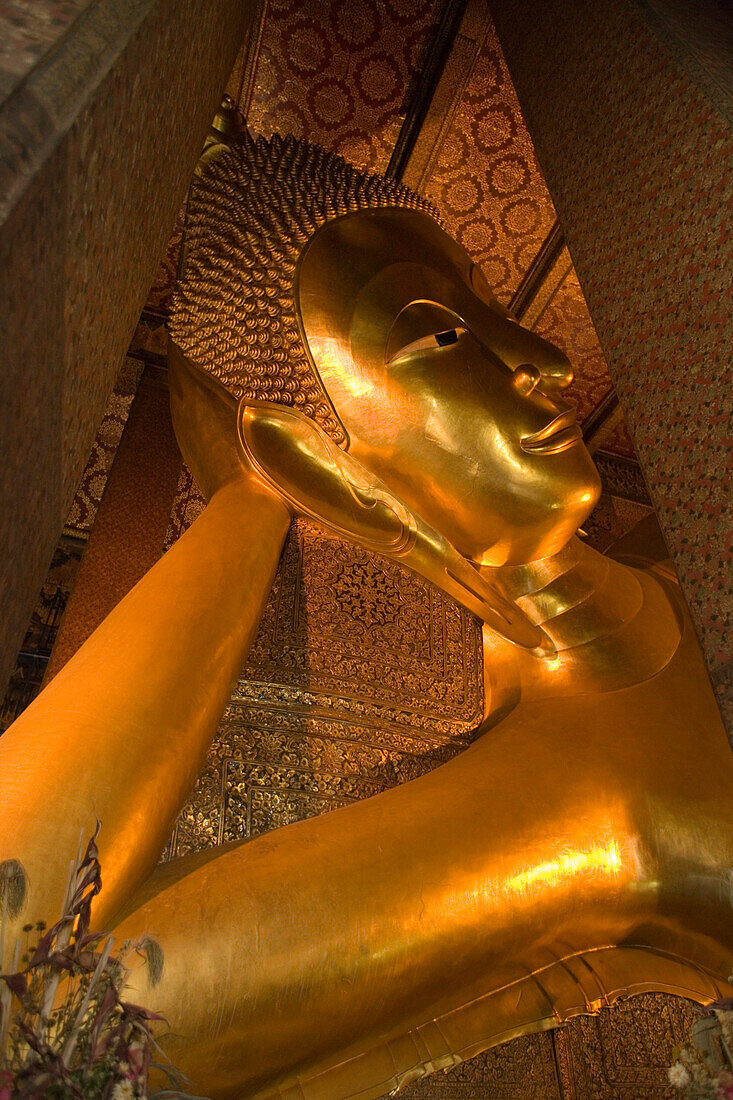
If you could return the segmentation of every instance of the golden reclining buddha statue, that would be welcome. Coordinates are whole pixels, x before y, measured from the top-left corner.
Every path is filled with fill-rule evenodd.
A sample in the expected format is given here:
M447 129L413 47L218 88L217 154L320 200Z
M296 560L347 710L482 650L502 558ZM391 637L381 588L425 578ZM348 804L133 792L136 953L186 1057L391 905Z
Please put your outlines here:
M599 496L599 480L564 392L573 375L564 354L511 319L465 251L443 231L430 204L394 182L361 174L339 158L293 138L244 138L204 168L189 201L185 267L171 320L171 396L180 448L209 502L199 519L121 603L0 741L3 800L0 858L18 858L32 884L22 921L55 915L78 834L100 818L103 879L94 919L124 937L154 936L165 954L162 975L153 987L143 969L133 976L138 998L168 1019L165 1051L207 1096L367 1100L512 1037L549 1027L629 993L661 989L706 1002L727 991L732 951L733 762L685 606L669 567L638 538L621 562L595 553L575 535ZM292 515L302 515L424 576L484 621L485 718L471 747L431 773L358 803L251 840L187 856L155 869L177 814L194 783L259 623Z

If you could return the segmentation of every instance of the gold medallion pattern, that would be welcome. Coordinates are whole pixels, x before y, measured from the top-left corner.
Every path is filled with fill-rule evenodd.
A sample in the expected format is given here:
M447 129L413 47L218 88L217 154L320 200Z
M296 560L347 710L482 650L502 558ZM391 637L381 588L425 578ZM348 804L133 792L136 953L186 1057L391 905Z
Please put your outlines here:
M426 190L446 224L449 234L457 239L481 267L497 297L507 303L541 247L555 220L555 211L543 179L495 31L488 24L486 36L457 107Z
M385 170L404 118L404 105L436 15L433 0L270 0L247 121L253 134L289 133L323 145L362 170L377 172Z

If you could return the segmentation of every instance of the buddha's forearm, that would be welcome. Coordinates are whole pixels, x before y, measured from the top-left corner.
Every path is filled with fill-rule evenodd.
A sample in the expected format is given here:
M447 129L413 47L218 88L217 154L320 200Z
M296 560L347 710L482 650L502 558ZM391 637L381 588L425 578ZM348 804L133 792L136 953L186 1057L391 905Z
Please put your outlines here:
M675 955L724 978L731 949L730 904L720 886L733 859L732 765L711 698L687 699L684 655L639 693L609 692L591 713L586 699L548 698L522 705L468 750L425 776L361 802L235 846L174 861L152 875L115 932L121 939L149 934L158 939L165 959L161 980L153 987L142 973L133 978L134 996L166 1018L171 1032L162 1042L175 1064L216 1100L265 1095L352 1056L365 1059L349 1071L348 1087L302 1089L301 1097L379 1096L392 1087L378 1065L363 1069L375 1044L400 1040L414 1028L436 1021L447 1058L508 1029L516 1034L565 1005L544 973L527 1004L527 986L513 985L506 1004L479 1006L477 1001L564 958L624 944L639 948L630 971L605 972L612 991L634 984L700 995L700 988L675 984L679 961L647 966L649 952ZM663 721L644 741L631 719L636 697L656 706ZM684 716L681 730L671 742L672 715ZM699 784L696 769L704 767L708 780Z
M197 522L125 598L0 740L3 812L0 816L0 859L16 858L24 865L30 881L30 898L20 920L53 919L61 902L70 857L76 853L80 833L91 834L97 816L103 824L100 841L104 886L96 913L97 922L105 922L155 865L173 822L197 776L218 721L259 624L289 524L289 513L275 497L242 479L220 489Z
M655 900L622 803L600 797L596 806L563 794L561 786L534 782L530 793L504 751L495 754L487 742L428 775L366 801L205 858L203 853L167 865L143 888L148 900L115 931L119 939L151 935L160 943L165 961L160 984L150 987L141 973L133 977L131 995L166 1017L160 1040L176 1066L194 1080L195 1089L218 1100L273 1095L348 1057L356 1059L346 1078L350 1091L305 1089L299 1096L378 1096L370 1052L389 1039L401 1050L402 1036L436 1018L442 1056L458 1053L477 1035L489 1044L492 1032L533 1023L536 1009L520 981L560 957L620 943L631 930L654 918ZM477 1004L474 1020L471 1003L515 982L510 1016L501 1001L496 1019L492 1002ZM553 985L543 976L545 1015L553 1016ZM539 808L546 821L532 820Z

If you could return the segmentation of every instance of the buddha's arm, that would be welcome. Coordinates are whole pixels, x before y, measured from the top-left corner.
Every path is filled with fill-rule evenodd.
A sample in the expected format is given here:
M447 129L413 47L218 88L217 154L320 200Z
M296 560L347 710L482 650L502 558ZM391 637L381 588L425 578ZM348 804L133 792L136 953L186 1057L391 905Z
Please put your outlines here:
M559 959L623 944L669 952L726 976L732 947L730 906L718 887L733 856L733 813L728 806L733 767L712 710L685 702L685 685L672 673L652 693L613 692L602 700L544 700L518 709L465 753L428 775L350 807L287 828L217 854L201 853L158 870L117 932L121 936L154 935L166 955L161 983L134 994L169 1020L173 1034L163 1044L173 1059L207 1095L222 1098L265 1095L285 1082L308 1081L316 1070L356 1056L338 1084L282 1094L325 1097L378 1096L393 1085L377 1066L387 1040L403 1051L409 1031L423 1025L429 1041L417 1061L459 1056L477 1042L490 1046L494 1035L526 1031L563 1010L555 998L558 977L573 981L565 964L529 979ZM615 988L668 988L705 998L705 991L677 983L680 964L637 949L630 971L592 980L593 968L578 962L580 1007L585 973L591 998ZM643 739L631 718L643 700L659 715ZM688 752L694 745L704 765L706 784L699 784Z
M95 915L103 926L155 866L175 818L192 786L258 626L289 524L288 510L272 495L241 475L218 490L200 518L122 601L40 695L0 739L0 860L18 858L28 873L31 897L19 920L52 919L58 914L71 856L75 855L81 833L90 836L97 816L103 825L99 839L104 886Z

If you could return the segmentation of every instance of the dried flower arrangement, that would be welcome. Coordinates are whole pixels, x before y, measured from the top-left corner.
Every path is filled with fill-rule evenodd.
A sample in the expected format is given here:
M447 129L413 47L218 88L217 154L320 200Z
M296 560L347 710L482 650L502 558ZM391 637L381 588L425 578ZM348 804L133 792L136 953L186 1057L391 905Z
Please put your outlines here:
M681 1100L733 1100L733 1000L727 999L716 1002L709 1006L709 1012L702 1016L692 1028L688 1042L675 1051L676 1060L668 1072L669 1081L676 1089ZM732 975L728 981L733 982Z
M82 845L71 863L61 918L47 931L42 923L24 926L25 944L15 941L9 974L0 974L0 1100L128 1100L148 1098L148 1076L152 1065L164 1072L174 1088L153 1093L148 1100L189 1096L181 1091L184 1081L170 1066L152 1061L158 1048L150 1027L161 1016L121 998L129 972L124 961L135 952L145 957L153 985L159 979L163 964L162 951L152 939L122 945L120 954L113 954L113 936L89 932L92 901L103 885L96 846L99 823L82 856ZM4 958L6 923L20 914L26 894L26 877L21 865L13 859L0 864L0 967Z

